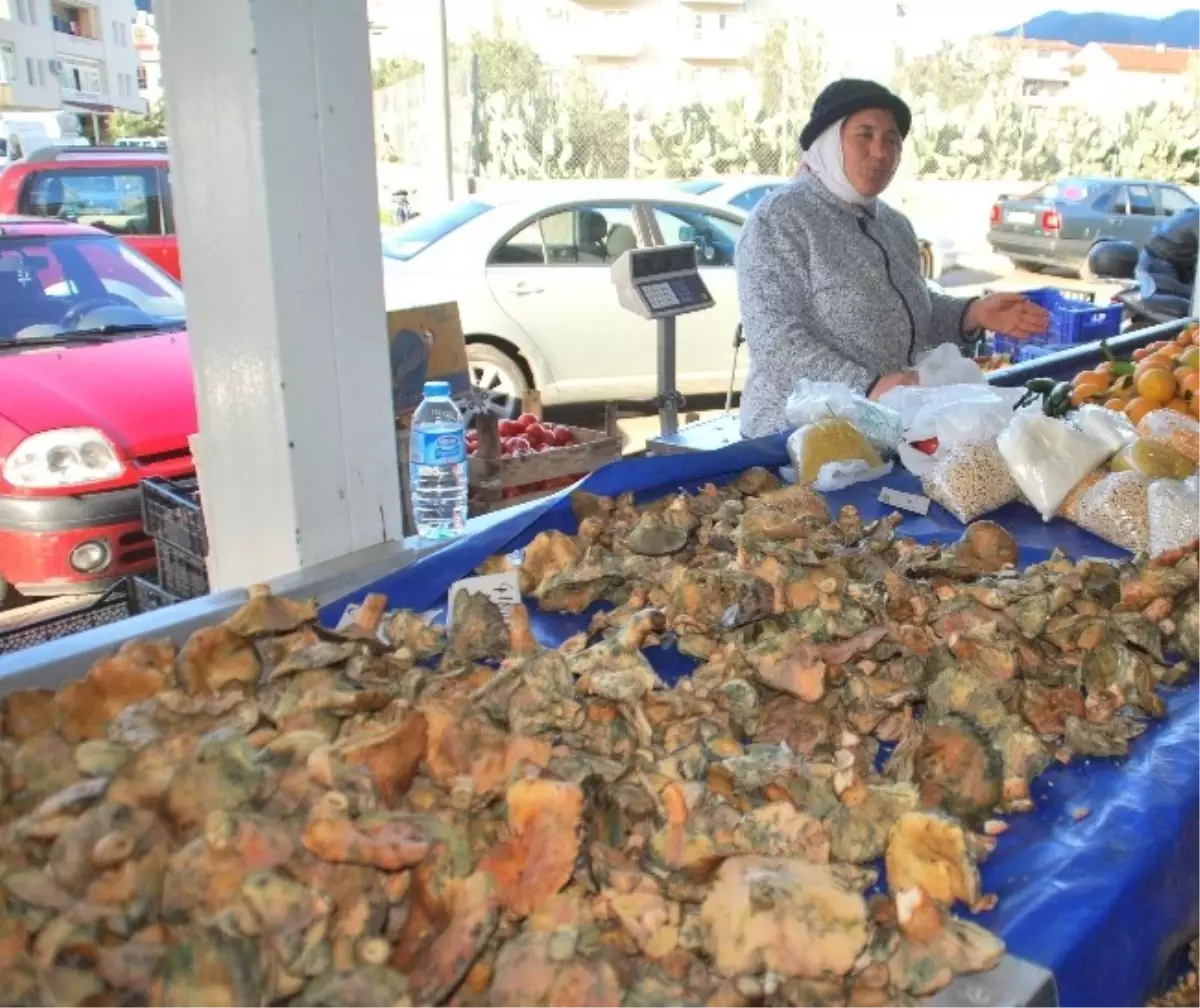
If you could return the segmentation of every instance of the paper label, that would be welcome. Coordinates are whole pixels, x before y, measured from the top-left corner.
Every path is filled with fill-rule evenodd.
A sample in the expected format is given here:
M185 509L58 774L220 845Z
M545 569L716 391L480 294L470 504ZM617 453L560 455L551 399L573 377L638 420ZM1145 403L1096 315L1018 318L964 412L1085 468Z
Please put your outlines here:
M923 516L928 514L931 502L927 497L883 487L878 496L878 500L882 503Z
M455 597L461 591L485 595L500 609L506 621L509 620L512 608L521 601L518 573L514 571L506 571L498 574L478 576L460 580L452 584L447 595L447 613L453 615Z
M335 628L336 632L345 632L356 622L361 606L357 604L348 604L345 609ZM377 640L385 644L390 644L384 630L390 612L385 614L376 633Z

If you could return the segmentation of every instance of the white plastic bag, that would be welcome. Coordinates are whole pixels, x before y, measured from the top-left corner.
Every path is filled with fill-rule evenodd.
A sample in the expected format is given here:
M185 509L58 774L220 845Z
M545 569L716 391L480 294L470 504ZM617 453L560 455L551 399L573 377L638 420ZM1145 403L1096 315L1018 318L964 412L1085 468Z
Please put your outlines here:
M1077 428L1105 446L1108 455L1112 456L1137 438L1137 431L1131 422L1122 414L1098 405L1089 403L1081 406L1071 415L1070 420Z
M820 478L822 470L832 463L860 461L869 469L878 469L883 463L879 454L863 433L848 419L837 417L829 417L801 427L792 433L787 440L787 450L796 474L797 484L812 485Z
M939 452L922 478L923 493L947 510L962 523L967 524L1016 500L1020 493L1012 478L994 442L967 444Z
M925 355L918 365L917 372L921 386L929 387L964 384L979 384L987 382L983 371L973 358L964 357L957 345L946 343L938 346Z
M875 468L861 458L843 461L831 462L821 467L816 480L812 485L813 489L823 492L837 491L858 483L878 479L890 473L893 468L891 461Z
M1040 513L1044 521L1050 521L1071 490L1107 458L1106 446L1067 422L1034 412L1019 412L997 438L997 446L1014 481L1030 504Z
M786 405L786 416L789 424L797 428L834 417L847 420L865 435L878 452L893 453L901 438L902 427L899 419L892 410L839 383L814 381L802 379L796 383Z
M1075 511L1074 520L1081 528L1110 543L1135 554L1147 552L1149 544L1149 493L1150 481L1136 471L1105 474L1081 496Z
M1193 476L1186 480L1180 481L1162 479L1152 482L1148 490L1149 552L1153 558L1169 551L1186 547L1200 538L1200 502L1197 491L1197 477Z

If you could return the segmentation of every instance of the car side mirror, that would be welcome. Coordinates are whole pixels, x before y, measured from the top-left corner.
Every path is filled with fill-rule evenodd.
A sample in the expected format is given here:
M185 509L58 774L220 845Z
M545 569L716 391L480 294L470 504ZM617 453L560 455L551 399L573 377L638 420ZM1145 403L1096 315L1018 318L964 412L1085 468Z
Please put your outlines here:
M1135 275L1139 254L1137 247L1130 242L1111 240L1098 242L1087 254L1087 265L1093 276L1101 279L1118 280L1132 280Z

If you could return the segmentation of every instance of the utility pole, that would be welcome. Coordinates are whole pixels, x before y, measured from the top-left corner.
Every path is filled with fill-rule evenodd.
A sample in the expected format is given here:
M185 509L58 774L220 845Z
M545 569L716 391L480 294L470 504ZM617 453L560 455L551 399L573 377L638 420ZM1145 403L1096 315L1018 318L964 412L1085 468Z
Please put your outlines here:
M453 163L451 133L448 41L446 0L428 0L432 7L433 21L424 73L427 149L430 157L427 173L427 188L430 199L426 204L448 202L453 199Z

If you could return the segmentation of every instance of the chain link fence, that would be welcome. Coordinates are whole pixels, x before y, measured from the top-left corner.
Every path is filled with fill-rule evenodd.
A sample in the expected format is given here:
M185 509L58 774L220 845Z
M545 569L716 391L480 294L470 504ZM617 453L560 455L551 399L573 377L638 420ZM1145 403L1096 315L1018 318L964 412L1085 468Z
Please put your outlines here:
M604 33L584 28L570 47L585 53L577 58L537 48L537 32L495 26L453 46L451 54L451 113L455 174L482 181L630 178L643 179L752 174L789 175L797 168L797 140L817 92L840 71L839 50L818 27L799 19L758 24L752 38L700 31L681 25L681 60L646 60L638 39L619 26ZM1200 136L1195 61L1181 74L1158 74L1142 101L1131 98L1121 76L1083 69L1063 50L1036 50L1018 40L976 39L906 59L901 49L886 73L876 73L909 101L915 113L901 168L902 178L914 180L1048 180L1065 174L1118 175L1197 184ZM375 105L380 160L394 170L418 174L422 168L424 85L418 68L413 75L377 90Z

